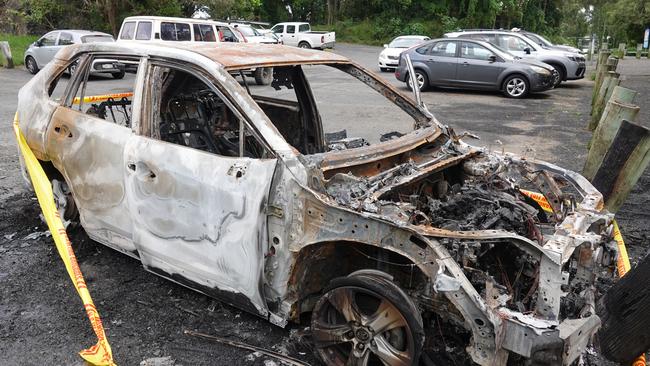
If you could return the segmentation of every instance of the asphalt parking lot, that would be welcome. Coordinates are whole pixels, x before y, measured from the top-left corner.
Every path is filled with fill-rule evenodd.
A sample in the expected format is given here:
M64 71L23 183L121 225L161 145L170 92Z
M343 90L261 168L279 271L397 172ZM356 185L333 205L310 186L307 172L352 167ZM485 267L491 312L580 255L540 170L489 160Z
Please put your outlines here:
M282 330L265 321L145 272L138 262L93 242L79 228L70 232L80 265L102 318L118 365L136 365L148 358L169 356L181 365L267 365L268 358L230 347L197 340L183 334L184 329L198 330L288 353L313 364L314 360L308 347L300 340L303 328L294 325ZM24 186L19 171L18 154L11 127L19 88L32 77L25 69L0 70L0 171L0 365L21 364L27 365L48 364L82 365L77 352L95 342L76 293L50 240L45 234L34 237L33 233L43 233L46 229L39 217L39 206ZM441 122L451 125L458 134L466 131L479 136L480 140L466 139L468 143L549 161L570 169L580 171L587 153L586 146L591 134L585 130L589 116L592 81L585 79L561 84L559 88L518 100L508 99L496 92L475 92L436 89L423 93L423 100ZM379 130L394 127L394 123L382 113L376 100L366 99L351 86L330 77L316 75L311 83L312 89L321 91L328 111L333 116L351 116L348 121L335 125L331 129L347 128L350 136L360 135L369 140L377 139ZM633 256L637 258L647 251L649 194L645 192L650 181L646 172L618 217ZM640 122L649 124L650 61L625 60L620 63L619 70L624 76L623 85L641 91L637 104L642 106ZM376 62L380 47L339 44L335 51L378 73ZM99 76L93 80L107 89L117 88L120 82ZM390 72L380 74L405 93L411 93ZM372 124L357 125L354 112Z

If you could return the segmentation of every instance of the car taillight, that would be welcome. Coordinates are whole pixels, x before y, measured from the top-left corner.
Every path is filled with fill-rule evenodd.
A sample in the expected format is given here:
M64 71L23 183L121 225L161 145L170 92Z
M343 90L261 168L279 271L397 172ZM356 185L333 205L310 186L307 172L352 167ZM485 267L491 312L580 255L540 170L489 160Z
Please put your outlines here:
M321 43L324 43L324 36L321 36Z

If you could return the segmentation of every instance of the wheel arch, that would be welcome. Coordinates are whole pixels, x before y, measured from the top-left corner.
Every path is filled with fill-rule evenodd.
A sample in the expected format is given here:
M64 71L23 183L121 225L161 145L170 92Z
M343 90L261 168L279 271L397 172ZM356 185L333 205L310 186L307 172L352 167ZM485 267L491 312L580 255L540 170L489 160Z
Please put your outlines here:
M513 76L519 76L525 79L528 82L529 86L531 82L529 77L524 73L520 71L513 71L506 74L504 74L499 82L499 90L502 91L505 89L505 81L509 78Z
M547 63L549 65L554 67L558 67L562 72L562 76L561 80L564 81L566 81L567 75L567 70L564 64L561 62L557 60L544 60L543 62Z
M289 287L294 295L295 305L291 317L297 319L302 313L310 311L318 297L334 278L346 276L351 273L361 270L377 270L389 274L404 289L413 289L419 284L426 284L429 280L424 266L415 259L390 247L384 247L362 242L350 240L316 242L303 247L295 254L295 263L291 270L289 278Z

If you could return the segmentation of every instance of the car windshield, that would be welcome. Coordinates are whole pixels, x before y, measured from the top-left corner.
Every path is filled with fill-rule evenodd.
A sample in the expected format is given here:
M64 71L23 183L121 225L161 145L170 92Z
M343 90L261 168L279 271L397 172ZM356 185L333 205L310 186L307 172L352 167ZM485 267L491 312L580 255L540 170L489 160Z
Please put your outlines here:
M516 60L521 58L510 53L506 50L495 44L490 44L490 45L499 56L506 60L511 61Z
M82 43L86 43L105 42L114 42L114 38L112 36L108 35L87 35L89 36L85 36L81 37Z
M401 94L393 92L390 87L378 82L363 70L351 64L333 64L329 65L309 65L277 66L273 68L273 82L269 85L246 84L253 98L289 144L305 155L330 151L362 147L398 138L412 132L415 124L424 122L427 118ZM349 94L341 93L342 84Z
M261 34L256 30L252 27L247 25L239 25L235 28L239 31L245 36L250 37L257 36L261 36Z
M546 39L542 36L541 35L537 35L537 37L543 42L545 46L549 47L553 46L553 43L552 43Z
M424 40L423 39L415 38L396 38L390 43L388 47L391 48L409 48L413 46L424 42Z

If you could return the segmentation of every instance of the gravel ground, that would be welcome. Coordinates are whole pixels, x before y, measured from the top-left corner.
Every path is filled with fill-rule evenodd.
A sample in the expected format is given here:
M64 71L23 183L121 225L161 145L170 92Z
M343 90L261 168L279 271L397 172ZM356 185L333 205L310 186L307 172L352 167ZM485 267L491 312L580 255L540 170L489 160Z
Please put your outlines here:
M269 359L237 349L183 336L183 329L192 329L282 351L314 364L311 352L301 340L301 327L294 325L282 330L265 321L145 272L138 262L89 240L81 228L70 232L80 265L103 320L117 362L122 365L136 365L147 358L168 356L183 365L262 365ZM76 352L94 343L94 338L77 296L50 238L44 235L35 238L29 235L47 230L39 218L39 207L32 195L25 189L20 177L17 150L10 126L16 106L16 92L32 76L22 69L8 70L0 69L0 142L0 224L0 365L82 364ZM563 84L560 88L522 100L509 100L496 93L436 89L423 94L423 99L440 120L453 126L457 132L470 131L482 138L467 142L550 161L573 170L581 170L586 154L586 145L590 135L585 129L588 120L592 81L582 80ZM646 172L618 217L633 257L637 258L648 250L648 205L650 198L647 189L650 179ZM649 125L650 60L622 60L618 69L624 77L623 85L640 91L637 104L643 106L639 122ZM330 90L327 103L343 114L351 103L369 104L368 100L360 99L344 85L333 86L327 79L312 81L312 87ZM381 48L340 44L335 50L378 72L375 59ZM390 73L382 73L383 77L408 92ZM377 125L363 130L375 131Z

